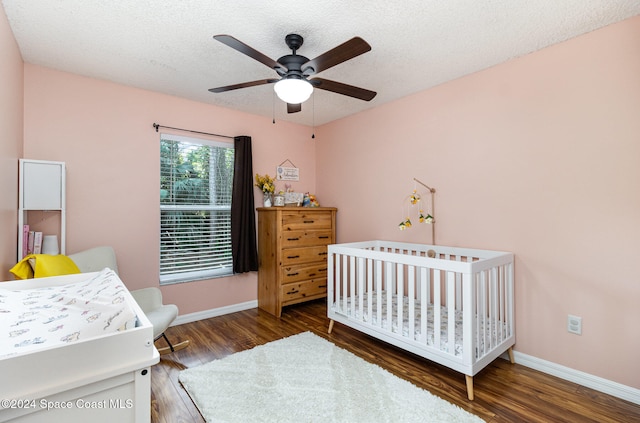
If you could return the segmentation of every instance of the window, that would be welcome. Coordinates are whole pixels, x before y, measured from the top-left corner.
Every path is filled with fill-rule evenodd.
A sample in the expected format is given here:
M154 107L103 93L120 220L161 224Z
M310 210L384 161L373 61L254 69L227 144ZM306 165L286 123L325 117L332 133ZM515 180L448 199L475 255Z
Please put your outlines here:
M233 273L231 242L231 208L234 156L233 144L191 138L165 134L161 134L160 145L160 284L167 284L228 275Z

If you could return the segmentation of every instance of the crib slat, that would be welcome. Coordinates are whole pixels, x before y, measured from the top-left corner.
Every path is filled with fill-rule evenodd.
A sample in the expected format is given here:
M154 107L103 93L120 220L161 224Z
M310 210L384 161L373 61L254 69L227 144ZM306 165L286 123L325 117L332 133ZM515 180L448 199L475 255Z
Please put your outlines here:
M496 346L502 342L504 338L504 324L503 295L503 291L504 277L503 270L502 266L498 266L497 269L497 302L496 306L497 314L497 318L496 323L497 327Z
M455 307L458 311L462 310L462 274L458 272L455 272Z
M506 300L506 293L505 289L507 281L506 280L506 271L505 266L500 266L500 313L500 320L501 324L500 331L501 336L500 338L500 342L503 342L506 338L507 335L505 330L506 328L507 316L505 300Z
M462 277L461 273L457 272L455 274L456 280L456 284L455 289L456 295L455 300L456 310L461 310L462 308L462 292L461 285ZM459 255L456 258L457 261L462 261L463 257Z
M441 347L440 333L441 331L441 279L441 270L434 270L434 278L433 289L434 293L433 302L433 315L434 319L433 328L433 341L434 347L440 349Z
M507 315L505 302L506 298L506 293L505 289L506 285L506 271L505 266L500 266L500 292L499 296L500 304L500 337L499 341L502 342L506 339L507 334L506 331Z
M427 303L432 303L433 301L431 295L431 275L433 270L430 268L425 268L426 283L425 287L426 293L426 299Z
M355 263L355 256L351 255L350 254L348 262L349 284L348 283L349 288L348 293L351 299L351 313L353 317L357 316L357 314L355 296L357 294L356 290Z
M489 335L490 341L490 348L493 349L498 341L498 323L499 319L498 314L498 274L498 270L496 266L491 269L491 286L492 294L490 303L491 307L490 314L491 312L491 319ZM494 333L496 334L494 338Z
M474 345L477 345L476 337L477 335L477 328L474 332L474 316L478 315L477 311L476 298L474 294L476 290L474 289L476 284L474 274L470 273L463 273L463 280L463 353L462 357L464 365L471 365L475 360L476 355Z
M403 336L404 330L404 306L403 302L404 296L404 265L398 264L396 267L396 284L397 290L396 294L397 302L397 320L398 334Z
M409 266L408 277L407 281L408 289L408 328L409 332L408 335L410 340L415 340L415 288L417 283L416 278L416 268L413 266Z
M382 302L383 280L383 273L382 266L383 262L380 260L376 260L376 289L377 299L376 308L377 326L382 327Z
M483 336L484 336L483 332L484 322L482 315L484 309L482 293L483 285L483 276L482 272L477 272L476 297L476 312L475 314L477 322L476 327L477 327L476 336L476 343L474 346L476 350L476 357L481 356L483 352L479 350L484 341Z
M342 287L343 305L343 313L349 313L348 306L348 255L342 255Z
M366 320L363 306L364 298L364 263L364 258L358 256L357 263L357 267L356 271L357 277L357 289L354 294L354 298L358 297L358 310L361 320Z
M446 292L447 312L447 333L448 337L447 342L447 351L451 354L455 354L456 320L456 292L455 288L456 284L456 272L447 272L447 288Z
M330 252L327 257L327 301L328 311L331 309L335 309L334 305L336 304L335 291L335 284L333 281L335 280L334 267L334 256L336 255Z
M473 316L475 317L474 322L473 329L473 333L475 338L475 342L473 345L476 350L476 354L480 353L477 350L480 339L482 335L482 331L480 329L480 325L482 324L481 315L482 306L480 304L481 300L480 295L476 295L475 301L473 305L474 307L474 311ZM475 273L473 276L473 288L476 294L480 291L482 284L480 281L480 273Z
M492 285L492 296L491 300L492 314L492 322L493 332L490 333L491 343L493 349L500 341L500 322L499 299L499 293L500 289L499 282L499 267L495 267L491 269Z
M330 269L333 273L334 277L334 281L333 283L334 287L335 303L337 311L343 313L345 312L344 304L341 300L341 286L342 282L341 275L341 254L335 254L335 258L334 263L335 269L331 268Z
M372 323L372 313L373 291L373 259L367 259L367 321Z
M478 349L480 350L478 356L482 356L486 353L487 339L487 290L486 271L481 271L480 278L481 278L480 299L481 299L480 304L481 307L478 313L481 317L482 348Z
M508 270L507 271L508 274L507 279L507 304L508 312L507 310L508 318L507 316L508 326L508 332L507 336L512 336L515 330L514 315L514 273L513 263L509 263L507 266Z
M390 332L392 331L393 313L393 304L392 297L394 289L394 273L393 269L396 264L391 262L386 262L385 266L386 268L386 298L387 310L386 321Z
M421 276L420 285L421 316L420 323L421 337L421 341L426 345L428 340L427 327L428 312L429 302L428 296L430 289L429 283L430 279L430 268L420 268L420 278Z
M422 289L423 289L422 285L420 281L422 280L422 272L424 268L422 267L415 266L416 283L415 284L415 298L417 299L421 298Z

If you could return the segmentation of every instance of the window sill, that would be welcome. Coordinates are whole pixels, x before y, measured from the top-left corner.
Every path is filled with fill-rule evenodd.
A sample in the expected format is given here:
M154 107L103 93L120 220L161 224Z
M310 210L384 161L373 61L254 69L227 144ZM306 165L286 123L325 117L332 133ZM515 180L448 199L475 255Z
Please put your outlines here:
M178 274L164 275L160 275L160 286L168 285L198 281L202 280L219 278L232 276L234 275L232 267L203 271L197 271Z

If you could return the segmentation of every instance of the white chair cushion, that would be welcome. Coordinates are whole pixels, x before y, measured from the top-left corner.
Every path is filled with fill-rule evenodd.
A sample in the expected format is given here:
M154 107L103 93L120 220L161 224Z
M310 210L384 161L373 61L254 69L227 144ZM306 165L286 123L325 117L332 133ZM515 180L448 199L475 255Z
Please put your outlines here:
M116 257L115 253L112 247L108 246L101 246L82 251L68 256L76 265L82 273L84 273L100 271L107 267L118 273Z

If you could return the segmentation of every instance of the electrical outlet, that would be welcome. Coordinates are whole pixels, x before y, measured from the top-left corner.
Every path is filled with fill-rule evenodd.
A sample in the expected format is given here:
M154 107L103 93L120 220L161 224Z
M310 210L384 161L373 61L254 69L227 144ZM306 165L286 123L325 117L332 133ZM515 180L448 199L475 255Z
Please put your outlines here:
M568 315L567 322L567 331L574 334L579 335L583 334L582 333L582 318L578 316L570 315Z

